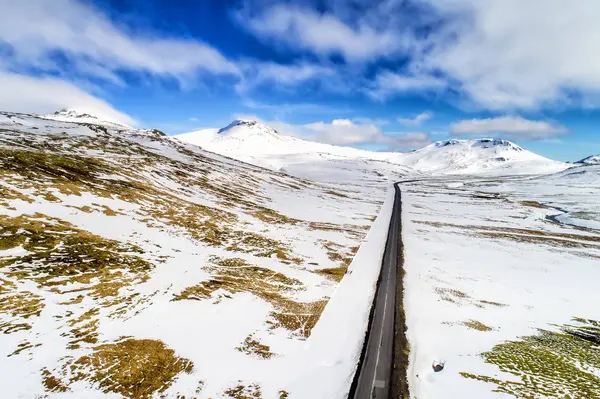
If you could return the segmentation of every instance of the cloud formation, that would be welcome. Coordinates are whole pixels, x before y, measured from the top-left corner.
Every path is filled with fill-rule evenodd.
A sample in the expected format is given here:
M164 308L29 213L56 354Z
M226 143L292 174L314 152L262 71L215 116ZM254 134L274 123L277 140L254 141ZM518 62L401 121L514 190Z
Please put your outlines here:
M424 0L442 22L424 39L416 42L410 54L411 66L431 75L444 76L449 86L467 101L479 107L492 110L549 108L560 106L600 105L596 100L600 87L600 54L597 50L597 44L600 37L600 25L597 20L600 13L600 1L529 0L525 2L518 0Z
M241 27L249 30L261 39L278 44L284 44L291 47L311 51L321 56L339 55L349 62L370 61L379 57L385 57L398 52L403 46L405 42L388 30L378 30L365 21L359 20L352 26L346 23L335 14L326 12L320 13L313 9L282 3L267 8L258 12L252 12L246 8L237 13Z
M519 116L503 116L492 118L463 120L453 124L450 127L451 134L455 136L468 135L501 135L510 137L515 139L528 140L546 139L558 136L564 134L568 131L564 126L544 121L529 120Z
M409 117L398 117L397 120L399 123L405 126L419 126L425 122L433 118L433 113L428 111L425 111L411 118Z
M17 112L50 113L63 108L73 108L96 116L104 120L135 126L137 122L131 117L117 110L105 101L93 96L74 85L59 79L48 77L34 77L4 72L0 71L0 110Z
M357 120L343 119L337 119L330 122L319 122L302 125L301 129L295 128L293 130L297 136L329 144L347 146L352 146L368 144L377 144L382 145L391 150L419 148L432 142L428 133L419 132L405 132L391 133L383 132L379 125L372 122L366 123L362 123Z
M3 43L11 49L10 61L14 65L23 65L49 71L60 71L61 67L56 60L56 52L60 52L70 60L79 73L113 81L119 81L117 71L130 70L171 77L183 80L200 71L221 74L239 74L238 68L212 47L197 40L191 40L133 34L124 27L116 25L103 13L91 6L76 0L34 0L22 1L0 0L0 37Z

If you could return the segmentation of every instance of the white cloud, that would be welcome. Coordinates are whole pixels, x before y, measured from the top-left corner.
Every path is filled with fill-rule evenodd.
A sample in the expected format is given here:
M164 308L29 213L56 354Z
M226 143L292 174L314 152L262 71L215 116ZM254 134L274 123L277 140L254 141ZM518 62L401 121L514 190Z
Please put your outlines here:
M355 120L343 119L337 119L330 122L318 122L302 125L300 129L296 127L289 130L299 137L321 142L335 145L352 146L368 144L377 144L384 145L391 149L419 148L431 142L428 133L418 132L390 133L382 131L378 124L372 123L360 123ZM286 127L280 127L281 131L285 132Z
M503 135L518 139L528 140L545 139L557 136L566 133L567 129L563 126L545 121L541 121L529 120L519 116L503 116L494 118L463 120L455 123L450 126L450 131L454 136L465 135Z
M0 110L17 112L38 113L49 113L62 108L71 108L94 115L102 119L130 125L136 125L136 121L129 116L117 110L105 101L93 96L74 85L59 79L46 77L34 77L4 72L0 71Z
M446 88L447 82L440 78L422 73L414 74L401 74L386 70L379 73L376 77L370 88L367 89L367 92L372 98L382 100L399 93L426 92L440 91Z
M407 126L419 126L423 123L429 120L433 117L433 113L428 111L425 111L411 118L409 117L398 117L397 120L400 124Z
M349 61L369 61L375 58L388 56L397 52L404 46L404 42L388 29L378 30L364 21L360 20L352 27L333 14L329 13L320 13L312 9L284 4L278 4L254 15L246 10L239 13L238 18L241 26L248 29L260 38L311 51L321 56L340 55Z
M156 75L169 76L184 81L199 71L205 71L218 74L239 74L238 68L216 50L201 41L136 34L114 23L105 15L93 7L76 0L32 0L22 1L0 0L0 41L12 48L12 54L9 59L13 67L21 66L32 67L46 71L61 71L60 65L56 64L54 57L57 51L63 53L71 62L78 72L114 82L121 81L114 73L121 70L132 70Z
M432 32L425 41L418 44L412 58L413 65L424 70L441 73L454 82L453 87L478 106L490 109L506 109L552 107L558 105L578 105L570 95L574 91L583 96L582 103L589 102L596 106L600 105L597 94L600 90L600 53L597 48L600 37L600 2L592 0L571 1L561 0L426 0L445 22L442 29Z
M241 63L241 67L244 73L243 77L240 81L237 86L238 91L243 92L257 86L268 84L275 85L279 88L293 88L310 81L321 83L329 82L328 85L331 86L331 82L335 81L336 71L332 68L315 64L308 63L286 64L280 64L273 62L250 61Z
M258 121L276 130L282 134L292 136L306 140L341 146L358 146L368 144L377 144L386 146L391 150L420 148L432 142L429 134L422 132L383 132L380 127L382 121L372 120L368 118L336 119L330 122L321 121L307 124L293 124L278 120L265 120L254 114L234 114L233 119Z
M377 142L383 135L379 127L373 124L356 124L348 119L335 119L331 123L321 122L317 122L304 125L304 128L317 133L316 139L321 142L338 145L354 145Z

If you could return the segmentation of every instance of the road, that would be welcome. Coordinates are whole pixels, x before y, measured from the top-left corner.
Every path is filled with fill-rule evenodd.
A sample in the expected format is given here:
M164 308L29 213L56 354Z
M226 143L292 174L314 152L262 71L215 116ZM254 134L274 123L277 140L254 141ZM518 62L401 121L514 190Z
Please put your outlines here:
M350 399L389 399L393 388L394 382L392 378L393 374L396 317L397 277L401 255L400 251L401 225L401 194L400 189L396 183L395 201L390 223L389 231L379 279L363 354L350 393Z

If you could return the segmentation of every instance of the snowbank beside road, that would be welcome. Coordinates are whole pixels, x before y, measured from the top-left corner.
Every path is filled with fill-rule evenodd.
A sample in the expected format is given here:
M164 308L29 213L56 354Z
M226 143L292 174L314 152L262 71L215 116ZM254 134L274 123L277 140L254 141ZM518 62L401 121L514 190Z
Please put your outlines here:
M390 184L385 201L365 240L356 254L346 274L334 292L305 346L305 350L299 354L299 363L298 370L307 370L290 385L291 399L309 398L314 399L329 399L346 398L355 373L362 349L381 265L394 204L394 186Z

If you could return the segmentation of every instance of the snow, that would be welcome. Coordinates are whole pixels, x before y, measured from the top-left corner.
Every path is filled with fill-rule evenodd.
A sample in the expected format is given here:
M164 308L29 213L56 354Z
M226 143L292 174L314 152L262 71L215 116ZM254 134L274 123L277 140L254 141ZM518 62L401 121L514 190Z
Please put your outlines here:
M385 201L376 220L348 269L348 273L337 287L311 336L306 344L305 352L299 361L310 362L301 367L302 372L291 386L292 398L322 398L341 399L346 398L360 357L371 306L375 293L376 283L381 267L381 260L384 252L394 201L394 188L390 185Z
M288 166L288 159L306 159L305 164L310 165L308 159L326 159L331 161L346 160L357 162L367 162L379 165L385 163L403 171L411 170L413 174L423 173L440 175L457 174L520 175L553 173L569 168L568 164L551 160L528 151L509 141L496 139L450 140L433 143L421 149L409 153L389 152L375 152L308 141L285 135L259 122L236 120L229 125L215 132L216 129L193 132L175 136L177 139L199 145L208 150L258 165L283 170Z
M589 156L576 162L576 164L589 165L600 165L600 155L591 155L593 156Z
M87 123L105 126L113 128L128 129L133 129L132 127L113 121L102 119L88 113L82 112L75 109L62 109L52 114L40 116L45 119L66 122L83 123Z
M378 170L371 165L344 160L343 182L328 173L333 169L315 169L310 172L319 182L296 178L239 162L172 139L99 122L107 131L95 129L86 116L77 115L61 121L25 114L0 113L1 119L3 149L25 148L29 151L45 148L53 153L89 157L119 168L116 173L109 171L96 175L95 184L101 186L108 181L128 182L133 179L162 193L153 200L178 199L234 213L236 217L235 228L279 241L303 259L300 265L206 244L193 239L186 231L161 219L145 220L150 217L144 207L163 207L162 203L131 202L115 195L106 197L84 190L81 195L63 194L56 187L49 191L58 199L50 201L38 192L39 188L27 188L26 180L15 171L2 182L2 188L16 191L34 200L9 199L0 208L0 217L15 217L39 212L104 238L137 245L144 251L143 258L154 265L148 280L121 288L118 296L137 295L138 300L127 307L122 317L109 316L116 307L107 307L91 295L72 305L64 304L77 298L79 289L89 289L84 282L70 283L62 294L22 279L15 288L18 292L28 291L42 298L45 305L40 316L27 319L32 329L10 334L0 342L0 370L7 378L26 383L12 384L2 392L8 397L31 397L42 395L53 397L115 397L102 394L91 383L79 382L70 385L71 393L47 393L41 383L40 370L47 369L57 376L72 361L92 351L94 345L86 344L77 349L67 349L74 320L92 309L98 309L98 344L115 342L124 336L159 340L178 355L194 362L193 374L181 374L165 392L166 397L192 396L202 380L202 397L225 398L224 390L240 385L259 384L263 398L279 398L279 391L285 388L293 399L305 397L302 392L312 379L328 373L337 381L321 393L315 391L315 397L329 398L332 388L339 398L347 390L361 345L370 299L380 265L378 257L385 240L385 232L377 227L364 236L378 214L374 227L387 224L390 201L382 206L387 190L398 176L396 172ZM271 328L273 305L250 292L215 291L207 300L172 301L173 296L191 286L215 277L209 266L212 256L240 259L300 281L303 289L285 295L295 301L330 301L313 333L305 340L285 328ZM187 177L201 176L224 190L245 189L244 199L303 222L295 224L266 223L249 214L240 205L226 206L220 192L211 192L180 179L174 172L183 172ZM343 254L351 247L362 245L350 266L354 272L338 283L313 271L340 266L323 247L324 240L336 243L336 251ZM236 350L251 333L275 355L268 360ZM28 255L21 246L0 253L2 259ZM9 357L21 343L27 341L42 345ZM333 229L309 229L310 222L333 224ZM357 311L349 314L337 312L349 300ZM332 325L346 326L344 342L339 341L340 330L329 330ZM103 206L118 213L113 216L105 215ZM13 320L0 314L0 322ZM134 167L139 162L149 162L141 168Z
M11 170L3 179L0 188L31 198L31 202L15 197L0 200L0 217L16 217L39 212L106 239L135 244L143 250L142 258L154 266L146 279L120 288L118 298L135 297L120 317L112 314L116 309L88 294L80 303L64 304L78 297L77 291L53 291L35 281L11 278L6 269L0 269L0 277L13 280L16 291L41 296L45 305L40 315L26 319L32 328L5 335L0 342L0 373L13 382L2 393L7 397L121 397L102 392L89 381L74 382L67 393L48 393L41 383L40 370L47 369L57 375L79 357L93 352L94 344L67 350L73 320L91 309L98 309L98 344L117 342L122 336L159 340L178 355L195 362L192 374L180 374L163 394L168 398L179 396L224 399L228 388L258 384L264 399L278 399L284 389L291 399L345 399L357 366L387 236L394 195L392 183L403 180L403 235L405 250L405 301L410 349L409 378L412 398L509 398L493 390L496 386L461 377L460 371L510 379L495 366L484 362L480 354L503 342L572 321L573 316L600 320L598 290L600 245L579 247L600 230L600 166L571 166L541 157L505 140L489 139L440 141L410 153L374 152L313 142L285 135L258 122L237 120L222 129L208 129L168 138L155 131L134 129L72 110L43 116L0 112L1 149L39 151L90 158L115 168L94 175L96 185L136 182L143 191L159 193L137 202L117 195L98 195L88 187L79 195L50 190L57 200L46 198L26 175ZM174 294L215 278L213 257L240 259L297 281L303 289L281 293L287 299L299 302L328 301L318 321L306 339L282 327L272 328L274 305L247 289L232 293L222 288L212 291L209 299L173 301ZM192 231L147 211L165 206L166 199L234 214L228 227L278 241L303 261L296 264L221 245L210 245L194 238ZM343 278L338 283L314 271L340 266L322 243L335 242L334 256L359 245ZM236 349L251 335L275 355L266 359ZM263 209L295 221L282 223L263 221L252 212ZM2 261L30 255L23 245L0 251ZM493 329L485 332L467 328L463 323L473 319ZM20 343L42 344L10 357ZM564 245L558 249L539 238L539 231ZM83 281L69 283L68 289L90 289ZM431 365L437 361L445 364L444 370L435 374ZM0 313L0 323L19 319ZM228 193L241 192L243 199L237 202ZM113 217L103 212L106 207L117 212ZM448 292L461 293L447 301ZM187 212L173 207L175 216Z
M548 217L556 214L556 209L549 207L525 206L524 201L539 201L545 204L578 204L598 209L600 195L599 174L581 177L570 170L560 174L532 179L508 179L491 181L472 177L443 185L436 179L403 184L403 234L405 249L405 301L410 349L409 378L412 398L424 399L444 397L479 398L509 398L514 396L491 391L497 386L464 378L459 373L464 372L507 380L515 379L513 375L500 372L496 366L484 362L479 354L490 350L497 344L527 335L535 335L538 328L553 330L555 326L571 323L574 317L600 320L600 312L596 304L600 302L600 293L596 287L600 274L596 257L600 255L600 244L584 249L571 248L568 244L572 234L580 234L579 243L586 237L598 237L597 231L573 231L571 226L549 222ZM503 229L525 229L544 232L566 241L565 246L557 248L544 242L514 241L501 237L478 235L479 227ZM492 331L480 331L468 328L461 323L474 319L490 327ZM437 373L432 370L432 361L437 359L446 360L444 371ZM439 290L455 290L461 294L445 301ZM586 187L584 196L582 180L595 183ZM483 199L484 194L498 194L497 198ZM517 233L527 237L534 233ZM562 234L569 234L568 238L560 238ZM504 305L494 307L491 302Z

